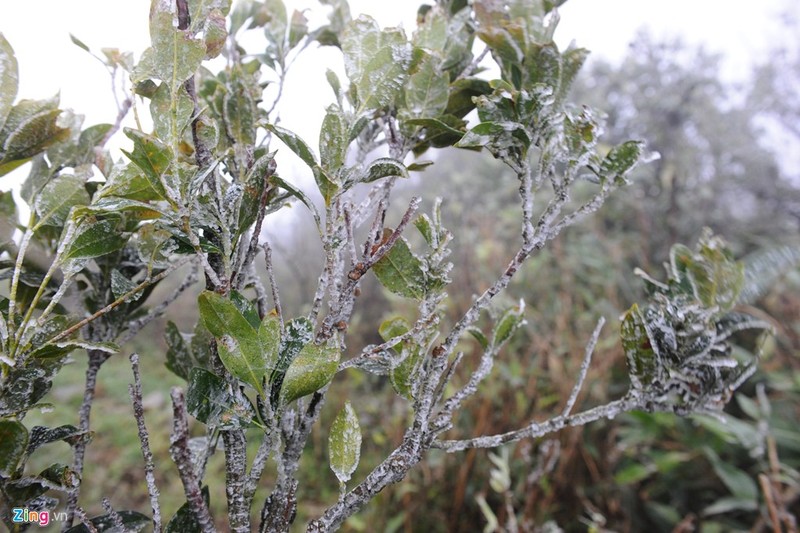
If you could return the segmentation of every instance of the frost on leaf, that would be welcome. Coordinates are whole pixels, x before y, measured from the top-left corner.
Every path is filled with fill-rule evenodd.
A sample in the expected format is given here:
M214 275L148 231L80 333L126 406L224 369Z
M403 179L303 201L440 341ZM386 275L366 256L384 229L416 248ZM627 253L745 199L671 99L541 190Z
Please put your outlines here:
M329 462L332 469L340 483L346 483L355 471L359 463L362 439L360 427L356 413L348 400L332 424L329 436Z
M770 328L768 324L743 313L730 311L738 296L743 276L741 264L735 261L723 240L706 231L694 251L680 244L672 248L668 279L665 284L648 277L653 293L649 301L641 306L634 304L622 319L621 338L627 360L633 393L639 397L647 408L684 414L721 409L730 398L733 392L755 369L764 335ZM744 350L750 356L734 355L734 343ZM755 336L737 336L743 329L760 333Z

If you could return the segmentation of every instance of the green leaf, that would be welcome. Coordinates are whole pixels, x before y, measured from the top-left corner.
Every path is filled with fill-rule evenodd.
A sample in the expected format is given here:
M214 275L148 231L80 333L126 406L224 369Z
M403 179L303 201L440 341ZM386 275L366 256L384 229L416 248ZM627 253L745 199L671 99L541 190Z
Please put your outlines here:
M390 381L393 387L398 394L409 400L414 400L414 386L418 373L422 359L423 351L420 347L413 346L409 344L403 351L404 359L390 371Z
M190 373L188 390L186 399L188 412L198 420L210 427L217 427L221 429L235 429L249 426L255 415L253 408L243 395L239 395L240 401L236 400L229 390L225 380L204 369L198 368L193 368Z
M382 322L379 327L378 333L385 342L395 337L400 336L409 331L411 326L405 318L401 317L393 317L395 318L388 319ZM400 342L391 348L399 352L402 346Z
M195 367L195 362L190 345L186 341L173 321L168 321L165 327L165 338L168 347L166 357L166 367L176 375L188 381L191 370Z
M122 249L128 241L128 236L118 228L119 220L103 220L101 221L85 223L80 226L79 232L70 245L65 255L64 260L99 257Z
M193 533L201 530L191 505L187 500L179 509L166 525L165 529L165 533ZM210 499L208 485L202 487L201 492L204 502L208 507Z
M118 270L114 269L111 273L111 288L115 299L118 299L136 288L137 284L127 278ZM142 293L138 292L129 297L127 301L136 301L141 297Z
M426 292L427 278L420 259L412 253L405 238L400 237L386 255L381 258L373 267L374 273L383 286L392 292L398 295L419 300L423 299ZM389 235L385 232L384 239Z
M341 45L344 56L346 74L356 88L360 107L359 114L388 106L396 99L406 82L408 68L411 61L411 49L402 30L396 29L380 30L375 20L362 14L358 19L352 21L342 35Z
M11 241L17 226L18 222L17 208L11 191L2 191L0 194L0 243Z
M335 105L329 106L321 127L319 144L322 167L332 172L338 171L345 163L347 149L349 145L348 138L348 123L341 109Z
M70 174L61 174L50 181L42 190L36 201L34 208L39 218L34 230L44 226L50 226L61 227L65 225L73 206L80 205L88 205L90 198L85 187L85 179L81 176Z
M348 400L340 411L332 424L329 436L329 464L340 483L346 483L355 471L358 465L360 458L362 439L361 431L357 415L350 402Z
M150 112L153 119L153 125L156 136L161 139L170 139L176 142L180 141L183 133L191 121L194 111L194 104L183 86L179 87L174 94L166 83L161 83L150 101ZM177 138L173 138L172 127L174 122Z
M318 164L316 156L306 143L298 136L294 133L284 128L270 124L265 127L272 132L288 147L312 170L318 187L328 206L334 193L338 190L338 186L328 175L322 167Z
M364 172L363 182L369 183L384 178L394 176L404 178L408 178L408 172L405 166L399 161L395 159L387 157L383 157L372 161L367 167Z
M122 522L126 533L136 533L145 530L148 526L152 525L152 519L138 512L123 510L115 513ZM96 532L103 533L105 532L112 533L119 531L116 522L117 518L111 515L103 515L89 519ZM89 533L89 528L82 524L66 530L66 533Z
M757 500L744 499L733 497L724 497L715 501L715 502L703 509L702 516L711 516L717 514L722 514L732 512L739 513L743 511L756 511L758 508L758 504Z
M312 340L314 325L306 317L301 317L290 320L286 325L284 334L280 344L279 351L278 362L269 379L270 385L270 401L272 405L277 405L279 401L281 390L287 369L301 351Z
M433 118L443 114L448 104L449 94L448 96L449 86L447 77L442 74L441 67L441 61L437 56L426 54L414 73L409 76L405 89L405 103L407 112L414 118Z
M639 162L643 153L644 145L643 141L627 141L612 148L601 163L598 176L620 184L628 184L627 175Z
M293 196L302 202L310 211L315 221L317 227L320 232L322 231L320 214L312 201L298 188L276 175L274 175L269 178L271 182L287 191Z
M273 124L270 124L265 127L273 133L288 147L312 170L318 166L317 160L316 156L303 139L289 130Z
M232 301L216 293L209 291L204 291L198 298L200 318L204 325L217 339L220 359L231 374L239 379L252 386L259 394L263 395L263 381L267 371L268 362L259 340L257 332Z
M18 66L13 49L9 43L1 33L0 35L0 132L4 129L5 122L11 110L18 91ZM0 137L0 143L4 138Z
M26 427L19 422L11 420L0 420L0 475L7 478L14 475L25 452L29 441L29 436Z
M758 501L759 490L754 480L746 473L732 464L723 461L711 448L706 447L702 450L711 463L717 476L721 479L731 493L738 499L756 502Z
M650 466L639 463L632 463L617 472L614 476L614 481L620 485L628 485L638 483L646 479L655 473L655 469Z
M96 193L96 198L117 197L146 202L152 200L160 200L165 198L153 188L150 182L136 164L128 164L126 165L115 165L112 170L105 185Z
M71 425L63 425L55 428L50 428L42 426L35 426L31 428L29 439L26 452L29 456L34 451L40 447L53 442L63 441L69 444L74 444L82 439L86 439L90 436L85 432Z
M637 304L634 304L623 317L620 333L623 347L626 357L631 381L634 388L640 390L650 385L656 377L659 363L659 355L655 348L656 344L652 342Z
M585 62L589 54L588 50L581 48L575 48L571 47L562 54L562 66L560 83L555 95L557 105L563 104L576 78L578 73Z
M693 259L686 266L688 277L694 291L695 297L708 307L718 306L721 312L729 311L735 304L745 280L744 265L740 262L735 261L723 241L719 238L706 233L698 244L698 251L694 254Z
M59 126L57 121L62 111L58 109L53 109L40 112L28 118L19 124L7 137L2 148L4 153L0 161L5 162L20 160L26 160L41 152L50 145L68 135L69 130Z
M488 81L478 78L465 78L456 81L451 84L447 107L445 113L461 118L474 109L476 104L472 98L490 94L494 92Z
M124 133L134 142L134 148L132 152L122 151L144 174L152 189L161 198L167 198L167 194L161 177L169 167L172 161L172 155L169 149L156 138L145 134L137 130L125 128Z
M71 40L73 44L87 52L91 52L90 48L82 41L72 34L70 33L69 35Z
M299 398L317 391L329 383L337 371L341 354L337 347L330 345L319 346L311 342L304 346L300 352L287 369L281 389L281 399L283 404L287 404Z
M489 347L489 340L483 332L476 327L472 326L467 329L467 331L470 335L477 340L482 349L485 350Z
M150 29L152 48L147 50L141 59L156 77L169 85L171 93L175 94L180 86L197 71L206 55L206 46L201 40L193 38L188 31L180 30L173 25L173 15L168 12L157 12L151 17Z
M496 326L493 332L492 346L497 348L503 345L516 331L520 327L524 324L524 302L521 301L519 305L508 309L497 322Z

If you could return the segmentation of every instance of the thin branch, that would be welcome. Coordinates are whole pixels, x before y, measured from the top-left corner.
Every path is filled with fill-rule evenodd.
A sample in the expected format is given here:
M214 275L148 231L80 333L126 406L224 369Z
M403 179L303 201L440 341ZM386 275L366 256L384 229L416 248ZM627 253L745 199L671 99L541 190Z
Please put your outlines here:
M465 78L472 75L477 69L482 60L486 57L490 50L488 46L486 46L479 55L475 57L473 61L467 66L461 74L459 74L455 81Z
M600 333L605 323L605 318L601 316L586 346L583 360L579 371L579 375L564 408L562 412L562 416L568 416L573 408L580 392L582 388L590 366L593 353L599 338Z
M194 267L190 273L174 291L143 317L129 323L127 333L119 340L119 345L123 345L131 340L145 327L154 320L162 316L169 306L177 300L181 294L196 283L199 278L199 273L198 264L195 262Z
M147 279L111 303L82 320L50 339L44 344L53 344L68 337L88 324L111 311L128 300L132 296L164 278L174 271L190 261L193 257L188 257L172 265L168 268L155 276Z
M102 505L105 511L110 518L114 525L116 530L121 531L126 531L125 525L120 515L112 506L109 499L105 496L102 500Z
M74 514L79 520L87 529L91 533L98 533L98 531L94 525L89 519L85 511L80 507L76 507L74 510Z
M626 396L618 400L572 415L566 416L560 415L543 422L533 422L521 429L501 434L483 436L462 440L433 441L432 447L442 449L449 453L472 448L494 448L510 442L514 442L528 438L536 438L553 433L567 427L575 427L584 425L603 418L611 419L623 413L639 409L644 407L639 400L631 396Z
M153 521L154 533L159 533L162 529L159 499L160 493L155 481L153 455L149 443L149 434L145 424L141 380L139 365L139 355L135 352L130 355L131 366L134 378L134 383L129 386L129 393L132 401L134 416L136 420L138 432L143 458L145 462L145 476L153 512Z
M265 182L263 190L260 197L259 209L256 221L246 253L242 262L234 268L233 272L236 277L235 287L241 287L245 276L245 271L253 261L258 250L258 242L261 235L263 222L266 214L266 206L268 202L270 192L274 189L268 180L274 174L276 167L275 161L271 160L267 167L263 178Z
M171 394L173 409L173 425L170 442L169 452L178 469L187 499L199 527L205 533L214 533L216 529L201 491L199 480L195 476L191 453L189 447L189 432L185 400L183 393L179 387L172 387Z
M101 366L109 357L108 353L97 350L89 350L84 390L84 395L79 412L79 428L82 433L88 433L90 429L90 423L91 409L94 399L96 389L97 375ZM80 485L69 492L66 505L67 518L62 527L62 531L66 531L71 526L77 510L77 504L80 491ZM80 477L83 471L85 452L88 443L88 439L82 439L74 445L72 470Z
M262 245L265 255L265 263L273 299L273 303L280 322L281 333L284 329L284 321L282 308L278 285L274 271L272 255L272 250L267 239L265 241Z

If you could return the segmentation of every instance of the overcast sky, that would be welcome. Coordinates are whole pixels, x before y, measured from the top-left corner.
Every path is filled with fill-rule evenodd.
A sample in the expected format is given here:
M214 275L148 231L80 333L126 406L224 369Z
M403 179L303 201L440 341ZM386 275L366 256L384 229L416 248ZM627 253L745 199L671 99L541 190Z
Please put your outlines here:
M47 0L25 1L0 0L2 7L0 28L16 51L20 70L20 98L46 98L60 91L63 105L87 116L86 124L113 122L116 112L108 76L103 66L70 42L70 32L98 52L103 46L133 51L137 59L149 43L147 24L149 0ZM723 74L729 80L743 79L767 49L781 27L777 22L781 7L797 0L763 0L756 2L721 0L570 0L561 9L561 23L555 37L562 47L573 41L592 51L592 56L619 60L639 29L645 27L658 37L680 36L689 43L701 44L709 50L724 53ZM317 138L318 123L308 117L319 115L319 121L325 108L333 99L324 79L325 67L342 63L335 51L329 49L310 54L308 58L297 63L285 94L283 124L313 141ZM413 30L418 1L350 0L352 14L363 12L371 14L384 26L401 24L410 34ZM317 12L326 12L315 0L288 0L288 8L312 8Z

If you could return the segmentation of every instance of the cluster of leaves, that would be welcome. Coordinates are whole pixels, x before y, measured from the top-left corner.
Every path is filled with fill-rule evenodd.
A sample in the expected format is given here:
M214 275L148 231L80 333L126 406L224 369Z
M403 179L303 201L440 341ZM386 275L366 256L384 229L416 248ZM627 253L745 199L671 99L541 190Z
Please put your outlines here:
M629 367L633 394L641 396L649 409L673 411L678 414L718 410L727 403L732 393L755 369L755 361L739 360L733 352L730 339L735 333L745 330L771 332L770 324L749 315L732 310L738 299L745 280L744 265L735 261L723 240L707 231L699 241L694 252L682 244L676 245L671 249L667 283L662 283L645 277L652 291L651 300L641 309L636 304L625 314L621 327L622 341Z

